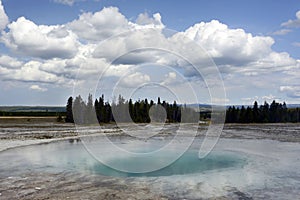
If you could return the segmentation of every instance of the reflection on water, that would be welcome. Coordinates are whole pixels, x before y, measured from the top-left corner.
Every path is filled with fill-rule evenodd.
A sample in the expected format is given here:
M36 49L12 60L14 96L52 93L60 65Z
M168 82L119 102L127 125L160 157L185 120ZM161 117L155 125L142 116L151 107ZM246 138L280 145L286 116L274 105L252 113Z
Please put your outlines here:
M187 152L179 159L171 165L160 170L148 173L139 174L119 172L108 167L95 160L86 150L79 140L68 140L70 141L65 141L47 144L24 147L13 149L0 153L0 177L4 177L36 171L58 172L73 171L82 172L92 174L100 174L110 176L126 177L131 176L165 176L198 173L204 172L208 170L219 170L234 167L242 167L245 163L245 159L232 153L226 152L212 152L209 156L204 159L198 159L198 152L195 150L190 150ZM112 162L128 166L136 164L133 159L119 158L113 156ZM159 160L154 160L154 159L147 162L159 162ZM124 141L120 145L124 144Z

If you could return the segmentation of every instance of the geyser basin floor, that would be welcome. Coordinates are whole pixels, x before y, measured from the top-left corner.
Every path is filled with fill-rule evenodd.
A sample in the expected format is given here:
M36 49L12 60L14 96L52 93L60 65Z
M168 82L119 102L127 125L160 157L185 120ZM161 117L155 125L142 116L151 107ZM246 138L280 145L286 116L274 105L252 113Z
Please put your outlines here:
M125 186L132 185L132 189L137 185L146 185L153 192L172 198L183 199L197 199L215 197L225 197L229 199L235 198L272 199L296 199L299 197L300 185L300 143L286 143L268 140L221 139L217 145L212 156L215 161L223 158L234 166L209 168L212 170L207 170L203 169L179 175L161 176L156 175L152 177L110 178L99 175L99 181L111 184L118 183ZM59 142L51 144L25 147L14 149L0 153L0 176L2 188L8 187L4 183L10 183L11 177L22 177L31 174L42 174L55 173L62 177L58 180L64 180L65 171L75 174L71 177L76 181L77 174L99 173L99 166L97 162L89 157L89 155L80 144L76 143ZM197 139L191 148L191 152L197 152L198 148L201 143L201 139ZM6 191L0 191L5 200ZM101 190L100 186L95 185L95 190ZM122 143L126 143L126 138L121 138ZM84 183L73 181L74 185ZM74 148L78 151L74 155ZM20 182L14 182L14 184L20 184ZM67 189L71 185L65 185ZM226 166L223 162L221 166ZM60 154L57 152L65 152Z

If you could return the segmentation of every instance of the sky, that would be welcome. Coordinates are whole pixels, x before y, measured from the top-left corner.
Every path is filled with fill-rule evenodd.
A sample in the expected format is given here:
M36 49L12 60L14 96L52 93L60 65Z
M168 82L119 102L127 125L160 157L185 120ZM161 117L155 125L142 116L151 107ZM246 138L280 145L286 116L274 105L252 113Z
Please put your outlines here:
M252 104L255 100L259 103L275 100L292 104L300 103L300 3L293 0L226 0L189 0L185 1L163 0L21 0L0 0L0 105L65 105L68 97L81 94L85 98L89 92L98 98L103 93L107 100L113 101L120 92L125 98L141 99L145 98L154 99L159 96L168 101L181 103Z

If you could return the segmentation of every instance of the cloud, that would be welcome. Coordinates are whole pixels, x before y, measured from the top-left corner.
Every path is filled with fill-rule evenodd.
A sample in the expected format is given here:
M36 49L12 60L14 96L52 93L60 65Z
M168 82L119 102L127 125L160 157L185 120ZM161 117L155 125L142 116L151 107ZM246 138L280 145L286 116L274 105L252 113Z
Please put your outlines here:
M253 97L247 97L241 98L241 100L249 103L253 103L254 101L258 101L259 99L259 97L257 96Z
M2 68L2 70L0 70L0 74L2 74L2 80L11 81L32 82L46 83L59 84L61 81L59 77L54 74L50 73L40 70L41 63L37 61L30 61L26 63L20 68L18 69L8 69Z
M277 52L272 50L272 46L275 42L273 38L268 36L253 36L252 34L248 33L241 29L230 29L227 25L223 24L216 20L212 20L211 22L203 22L196 24L185 31L177 34L174 37L180 34L187 36L194 41L204 49L206 50L218 67L223 76L232 79L227 75L234 74L237 76L244 76L244 78L249 79L249 76L264 76L264 74L269 74L289 71L297 67L297 61L291 57L287 52ZM197 76L198 72L186 66L185 76ZM198 57L191 52L190 55ZM263 80L257 80L260 82Z
M95 49L92 53L93 58L101 58L105 59L108 63L112 63L114 65L139 65L149 63L160 63L165 58L167 63L171 60L166 56L167 53L160 49L164 49L169 48L173 41L169 41L162 33L160 28L139 28L137 29L133 26L131 26L131 31L124 32L116 37L109 38L109 39L97 44Z
M230 99L226 98L221 98L223 99L219 98L212 98L211 100L211 104L215 105L222 104L230 102Z
M78 35L82 39L92 42L101 41L105 39L129 30L129 23L125 16L119 12L119 9L115 7L105 7L100 11L93 13L88 12L80 15L79 18L67 24L68 28Z
M177 74L174 72L169 72L169 73L165 75L165 78L163 82L162 81L162 85L168 85L173 84L178 82L177 78Z
M99 42L116 35L123 34L131 30L140 29L150 28L157 29L161 29L165 27L161 20L161 16L159 13L155 13L151 18L147 13L140 14L136 20L136 23L130 21L121 13L117 7L104 7L102 10L94 13L89 12L83 13L79 16L79 18L67 24L68 28L78 35L82 39L88 42Z
M163 28L165 27L161 20L161 15L158 13L153 14L152 18L151 16L150 18L148 13L140 13L136 21L136 25L134 26L138 27L138 25L141 25L142 27L153 28Z
M134 87L151 81L151 76L145 72L141 73L134 69L145 64L151 68L151 64L173 67L178 73L167 73L162 82L178 88L182 90L186 89L182 80L202 80L197 71L192 67L188 61L193 61L203 67L203 72L213 64L208 62L210 57L215 61L226 83L228 88L239 87L246 91L250 88L264 89L268 86L276 88L285 84L294 86L300 78L295 75L295 69L299 68L299 62L285 52L277 52L272 49L274 38L267 36L256 36L241 29L234 29L216 20L198 23L184 31L171 35L165 34L165 26L159 13L152 15L145 13L140 14L135 21L127 18L116 7L108 7L94 13L87 12L81 14L78 19L65 24L57 25L38 25L28 19L21 17L8 25L8 29L4 31L1 41L11 50L12 54L0 56L0 80L5 81L15 81L28 82L34 85L41 85L53 84L63 88L70 87L76 78L81 83L94 81L87 87L91 89L101 73L113 79L121 79L120 83L125 87ZM202 47L205 51L199 53L196 49ZM138 49L142 47L153 47L148 49ZM162 49L171 49L171 52L166 52ZM118 33L119 37L110 38ZM183 55L186 60L175 54ZM15 53L17 57L11 56Z
M54 0L54 2L66 5L72 6L74 4L75 0Z
M269 102L267 101L271 101L275 99L277 97L271 94L267 95L262 97L263 100Z
M9 22L8 16L6 14L4 8L2 4L2 1L0 0L0 31L4 29L5 29L5 28Z
M289 54L285 52L280 53L272 51L270 54L263 58L258 60L239 70L241 72L256 72L259 74L271 73L276 72L282 72L289 71L297 67L297 62L295 59L291 58Z
M293 45L297 47L300 47L300 42L294 42Z
M121 86L126 87L138 87L146 83L151 81L150 76L145 74L143 74L139 72L135 72L135 73L130 74L122 77L120 81Z
M40 64L39 69L45 72L67 79L83 79L88 80L102 73L108 64L103 58L95 58L91 57L91 52L94 47L91 45L83 45L78 48L78 52L74 57L67 59L55 59L45 60Z
M196 24L185 31L183 34L188 37L195 41L205 49L213 58L216 64L228 65L244 65L258 60L268 55L272 51L270 47L274 44L274 40L270 37L258 36L254 36L250 33L246 33L243 29L230 29L227 25L223 24L216 20L211 20L213 21L207 23L203 22Z
M280 25L284 27L295 28L299 28L300 26L300 9L296 14L296 19L292 20L291 19L286 22L285 22Z
M75 4L73 3L79 2L83 2L88 1L90 0L52 0L56 3L62 4L65 5L72 6ZM92 0L96 2L99 1L101 0L99 0Z
M272 35L285 35L293 31L290 29L282 29L277 31L276 30L273 34L272 32Z
M279 53L272 51L272 46L275 42L271 37L255 36L240 29L231 29L226 25L214 20L208 23L203 22L196 24L185 31L174 35L170 38L162 34L161 28L165 26L162 24L160 14L155 14L151 17L146 13L139 15L135 23L131 22L114 7L109 7L94 13L83 13L79 18L65 25L50 26L42 25L39 26L28 20L22 17L9 25L9 31L3 35L3 39L4 43L13 50L26 56L30 56L45 59L59 58L67 60L63 61L70 64L59 65L57 72L65 73L69 70L61 70L70 65L78 69L82 67L82 63L78 63L78 61L87 63L96 62L103 59L108 63L114 61L116 65L135 65L152 62L157 62L185 67L186 75L192 75L196 72L189 67L187 63L182 62L174 57L166 55L158 51L137 52L126 53L142 46L152 46L159 49L167 47L172 48L177 52L184 52L191 59L198 59L200 56L198 52L192 51L187 48L183 49L181 35L188 37L207 50L223 73L229 73L233 71L251 75L274 68L278 70L293 66L296 62L286 53ZM119 32L131 30L131 33L125 32L118 37L102 43L98 46L98 41L102 41L106 38ZM42 66L43 70L47 71L44 66L52 66L53 61L49 61L50 64L46 64ZM159 27L153 29L146 27L151 24L154 27ZM91 43L80 43L83 39ZM137 27L145 27L138 30ZM84 53L79 49L84 49ZM54 73L55 69L50 72Z
M145 46L151 46L157 49L171 49L184 55L190 60L195 61L202 59L200 54L193 49L193 45L189 48L187 43L185 49L181 44L186 41L184 37L191 38L191 43L194 41L208 52L219 67L222 73L226 74L234 72L252 76L261 73L268 73L272 71L288 70L294 66L296 61L290 57L287 53L278 53L273 51L271 47L275 43L271 37L255 36L240 29L232 29L216 20L209 22L203 22L196 24L185 31L176 34L171 37L165 36L162 32L163 23L162 25L160 13L155 14L151 17L146 13L140 14L136 20L136 23L130 21L114 7L108 7L94 13L82 13L78 19L64 25L51 26L43 25L38 25L22 17L9 25L9 31L3 35L3 42L14 51L24 55L44 59L43 64L39 67L42 71L67 78L72 78L76 77L76 70L86 68L82 77L98 72L113 62L111 67L118 66L122 66L137 65L145 63L157 63L183 67L186 76L199 76L198 72L193 69L189 64L180 59L159 50L136 51L135 49ZM104 39L117 33L124 31L120 36L107 40ZM52 60L59 57L61 60ZM84 40L89 43L82 42Z
M48 90L47 88L43 88L38 85L31 85L29 89L31 90L35 90L40 92L44 92Z
M6 68L15 68L13 69L20 68L23 64L23 62L19 61L15 58L9 57L11 56L4 55L0 55L0 66Z
M170 72L166 75L164 76L168 79L170 79L175 80L177 76L175 72Z
M282 92L286 93L287 96L293 98L300 98L300 85L295 85L293 86L280 86L280 92Z
M98 58L105 58L108 62L113 61L117 64L140 64L150 62L154 62L162 64L183 67L185 71L185 76L199 76L198 72L191 67L189 63L175 56L171 56L159 51L160 50L144 53L131 51L144 46L151 46L157 49L174 49L175 52L178 52L190 61L194 63L203 62L200 66L209 66L208 56L203 52L196 51L193 47L195 47L194 41L205 49L219 67L222 73L231 73L234 71L250 75L254 75L260 72L268 72L268 70L282 70L286 67L292 66L295 62L288 54L275 52L271 49L274 42L272 37L255 36L240 29L231 29L226 25L215 20L206 23L204 22L197 24L183 32L178 33L169 38L163 34L159 28L155 29L131 29L132 32L121 35L117 38L111 39L102 43L97 47L93 53L93 57ZM142 14L139 20L149 23L154 20L147 20L149 16ZM185 36L191 39L189 45ZM181 45L185 42L185 46Z
M15 52L21 54L25 56L37 57L42 59L61 58L70 58L76 55L78 44L76 35L71 32L66 30L64 26L57 26L37 25L33 22L23 17L20 17L14 22L8 25L9 31L3 33L2 40L6 46Z

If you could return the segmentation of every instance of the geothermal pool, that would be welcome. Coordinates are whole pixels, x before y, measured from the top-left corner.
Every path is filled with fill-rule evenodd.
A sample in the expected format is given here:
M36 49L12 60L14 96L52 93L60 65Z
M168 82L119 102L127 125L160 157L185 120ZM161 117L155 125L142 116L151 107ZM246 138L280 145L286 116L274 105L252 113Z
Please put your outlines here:
M299 197L300 193L300 143L281 142L272 140L264 139L257 140L253 139L220 139L213 151L204 159L198 159L198 151L202 141L202 138L196 138L188 151L171 165L153 172L147 173L128 173L115 170L102 164L91 155L80 141L72 140L15 148L0 153L0 179L4 180L9 177L21 176L25 174L44 173L74 173L74 177L78 173L82 174L99 176L99 180L105 177L114 177L124 179L124 184L147 184L151 191L165 195L170 198L187 199L195 199L217 197L235 198L237 193L241 199L294 199ZM131 146L132 140L130 137L122 137L115 137L114 142L122 147L127 145ZM125 157L120 157L112 162L118 162L124 165L131 165L134 161ZM159 147L165 143L164 139L159 138L155 138L156 144L155 148ZM149 150L149 141L139 141L139 144L143 144ZM159 160L151 160L151 162L159 162Z
M5 161L0 163L0 174L3 176L9 172L12 175L32 171L42 171L55 172L70 171L118 177L154 177L178 175L195 174L211 170L224 170L230 168L242 168L246 163L246 157L230 151L215 151L211 153L206 157L202 159L198 159L198 151L195 149L191 149L186 152L172 164L156 171L144 173L128 173L113 169L100 162L89 153L82 143L76 140L68 140L47 144L43 144L17 148L6 151L0 154L0 160ZM128 166L137 164L133 158L128 158L124 157L120 158L116 155L111 157L112 161L120 165L124 165ZM145 168L149 163L160 162L160 160L153 158L144 163L139 163L141 168ZM121 147L127 144L125 138L120 145ZM167 154L163 156L167 159L169 155Z

